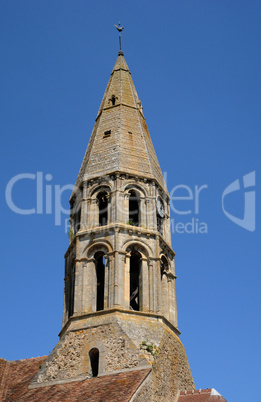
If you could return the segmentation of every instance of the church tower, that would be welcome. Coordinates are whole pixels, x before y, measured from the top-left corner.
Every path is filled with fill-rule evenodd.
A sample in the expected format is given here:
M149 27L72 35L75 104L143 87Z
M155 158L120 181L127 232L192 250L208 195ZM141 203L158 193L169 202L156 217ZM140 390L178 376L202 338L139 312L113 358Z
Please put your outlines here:
M118 309L163 316L177 329L177 315L175 281L174 252L171 247L170 228L169 195L150 137L141 105L122 51L120 51L103 98L85 156L70 200L71 208L71 242L66 255L66 274L63 325L66 325L71 316L93 313L110 309Z
M32 382L31 388L80 380L133 371L146 370L146 379L135 395L133 401L174 401L182 390L194 390L194 384L184 348L179 338L176 297L175 254L171 246L169 195L147 127L141 102L138 97L131 75L122 51L120 51L113 69L95 121L93 131L70 200L71 209L70 224L70 242L65 257L65 272L63 321L59 342Z

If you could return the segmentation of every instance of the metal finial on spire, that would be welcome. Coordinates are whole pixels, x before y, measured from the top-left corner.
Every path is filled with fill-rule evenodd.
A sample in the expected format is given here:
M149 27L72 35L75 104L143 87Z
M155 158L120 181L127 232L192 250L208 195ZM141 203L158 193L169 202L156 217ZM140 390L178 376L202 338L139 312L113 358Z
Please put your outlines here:
M121 25L119 21L118 25L115 25L114 23L114 25L118 31L119 33L119 40L120 50L122 50L121 47L121 32L123 31L124 27L122 26Z

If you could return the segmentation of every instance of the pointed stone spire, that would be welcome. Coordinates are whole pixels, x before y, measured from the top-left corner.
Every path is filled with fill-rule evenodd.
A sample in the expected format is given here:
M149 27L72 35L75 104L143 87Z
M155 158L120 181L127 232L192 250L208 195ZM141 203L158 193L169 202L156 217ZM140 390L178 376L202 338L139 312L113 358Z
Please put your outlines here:
M120 50L98 112L96 120L86 153L75 186L79 186L83 180L89 180L95 177L104 175L115 172L120 172L145 178L155 180L162 189L167 193L167 189L153 145L150 136L143 113L141 101L140 101L136 90L127 64L122 51Z

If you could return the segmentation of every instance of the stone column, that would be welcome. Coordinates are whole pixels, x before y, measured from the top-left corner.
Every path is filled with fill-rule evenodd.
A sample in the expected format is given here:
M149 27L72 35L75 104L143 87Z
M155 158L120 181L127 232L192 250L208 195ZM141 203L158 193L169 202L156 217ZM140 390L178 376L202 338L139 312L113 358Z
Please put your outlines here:
M116 211L117 207L116 200L116 194L114 190L112 193L111 191L110 213L110 221L112 222L116 222Z
M156 191L155 184L156 183L152 182L152 193L153 197L151 201L151 221L152 227L150 227L154 230L157 230L157 225L156 208Z
M63 311L63 315L62 326L64 326L68 319L68 291L69 281L68 274L64 279L64 294Z
M87 198L88 188L88 186L87 181L84 181L83 184L83 191L82 195L83 193L83 198Z
M75 264L75 276L74 281L75 285L74 290L74 314L80 314L82 311L82 266L82 262L80 261L76 261Z
M155 310L154 295L155 297L154 280L155 272L154 268L153 261L150 260L149 263L149 311L152 312L156 312Z
M150 201L149 199L145 199L145 212L144 210L145 215L144 218L145 222L145 226L146 228L150 228L150 216L151 210L150 205Z
M141 268L140 293L140 311L143 311L148 312L149 310L149 285L148 266L148 262L146 258L141 258L141 265L140 270Z
M174 322L175 320L174 303L175 303L174 298L174 279L172 275L172 274L168 276L168 296L169 314L169 321L173 323L175 326Z
M149 229L153 228L152 227L152 214L151 201L152 200L148 199L146 201L146 227Z
M162 313L165 318L169 319L168 304L168 285L169 285L167 276L165 273L162 275L161 284L161 295Z
M114 239L114 247L113 258L114 256L113 267L114 274L113 283L113 306L116 307L120 306L120 302L119 287L124 285L120 283L120 268L121 268L119 251L119 228L115 226Z
M120 179L119 174L117 174L116 177L116 188L114 194L115 203L114 208L115 214L115 218L114 222L119 222L120 220L120 207L119 209L120 201L120 193L119 195Z
M139 206L139 210L140 222L139 222L141 227L144 228L147 226L146 217L146 207L145 198L143 197L140 198Z
M114 253L114 283L113 290L114 298L113 305L114 307L118 307L119 305L119 295L120 277L119 273L120 267L120 261L119 254L116 250Z
M95 199L91 199L90 208L89 213L90 211L90 226L91 228L99 226L99 210L98 201L95 197Z
M114 303L114 263L114 255L113 253L109 253L107 254L109 261L109 266L110 268L108 272L108 308L112 308Z
M116 207L117 213L116 211L117 218L117 222L124 222L124 195L121 190L117 190L116 197Z
M130 252L125 255L124 274L124 307L129 310L130 308L130 259L131 255Z
M95 312L96 310L96 303L97 287L96 266L96 262L94 258L91 258L87 260L87 265L85 262L84 283L84 299L83 297L84 303L83 310L87 313Z
M170 207L169 203L165 204L167 205L167 212L165 218L165 236L168 243L171 244L171 229L170 222L171 224L170 217Z
M125 193L124 195L123 204L123 212L122 216L123 222L124 223L126 224L129 220L129 201L130 195L129 193Z
M90 209L91 211L91 198L87 198L86 200L87 206L87 217L86 217L87 219L86 224L88 230L91 226L91 220L90 218L91 214Z
M82 260L82 309L81 307L82 313L87 313L88 311L86 306L87 306L88 297L87 290L88 285L87 266L87 260Z
M108 309L109 307L109 280L110 266L109 262L110 260L108 255L106 255L104 256L105 262L105 271L104 288L104 309Z
M151 230L156 230L157 226L156 219L156 206L155 201L154 199L150 199L149 201L148 199L147 210L147 227Z
M83 196L81 204L81 222L80 229L86 229L87 227L87 212L88 208L87 193L87 182L84 182L83 185Z
M118 306L123 307L125 306L124 288L125 278L125 253L121 252L119 253L118 254L118 273L117 271L118 279Z
M174 326L178 327L177 312L177 307L176 288L176 278L177 278L175 274L175 255L171 261L171 265L172 281L172 305L173 313L172 322L174 325Z
M112 220L111 217L112 219L111 214L111 195L109 194L106 195L107 201L107 224L110 224Z
M156 262L156 287L157 291L156 304L156 311L159 315L160 314L162 313L161 298L161 266L160 259L157 259Z

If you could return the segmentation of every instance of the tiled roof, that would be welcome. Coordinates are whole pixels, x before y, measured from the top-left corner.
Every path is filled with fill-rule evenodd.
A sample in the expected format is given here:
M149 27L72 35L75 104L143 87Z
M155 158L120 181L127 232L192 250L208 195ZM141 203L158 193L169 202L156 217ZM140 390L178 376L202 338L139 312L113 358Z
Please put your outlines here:
M0 401L4 402L17 401L28 401L32 402L43 401L72 401L106 402L113 401L117 402L129 401L139 387L150 372L150 369L138 370L103 376L81 381L76 381L31 389L27 389L40 366L46 361L47 356L15 361L7 361L0 358ZM213 389L207 389L181 392L179 397L178 402L227 402L217 391Z
M47 356L17 361L7 361L0 358L0 401L62 401L81 401L83 400L91 402L112 401L129 401L132 396L149 373L150 369L132 371L98 377L82 381L77 381L56 385L47 386L33 389L27 389L37 371L47 358Z
M217 391L212 388L212 389L197 390L184 392L181 392L179 397L178 402L226 402L226 401Z

